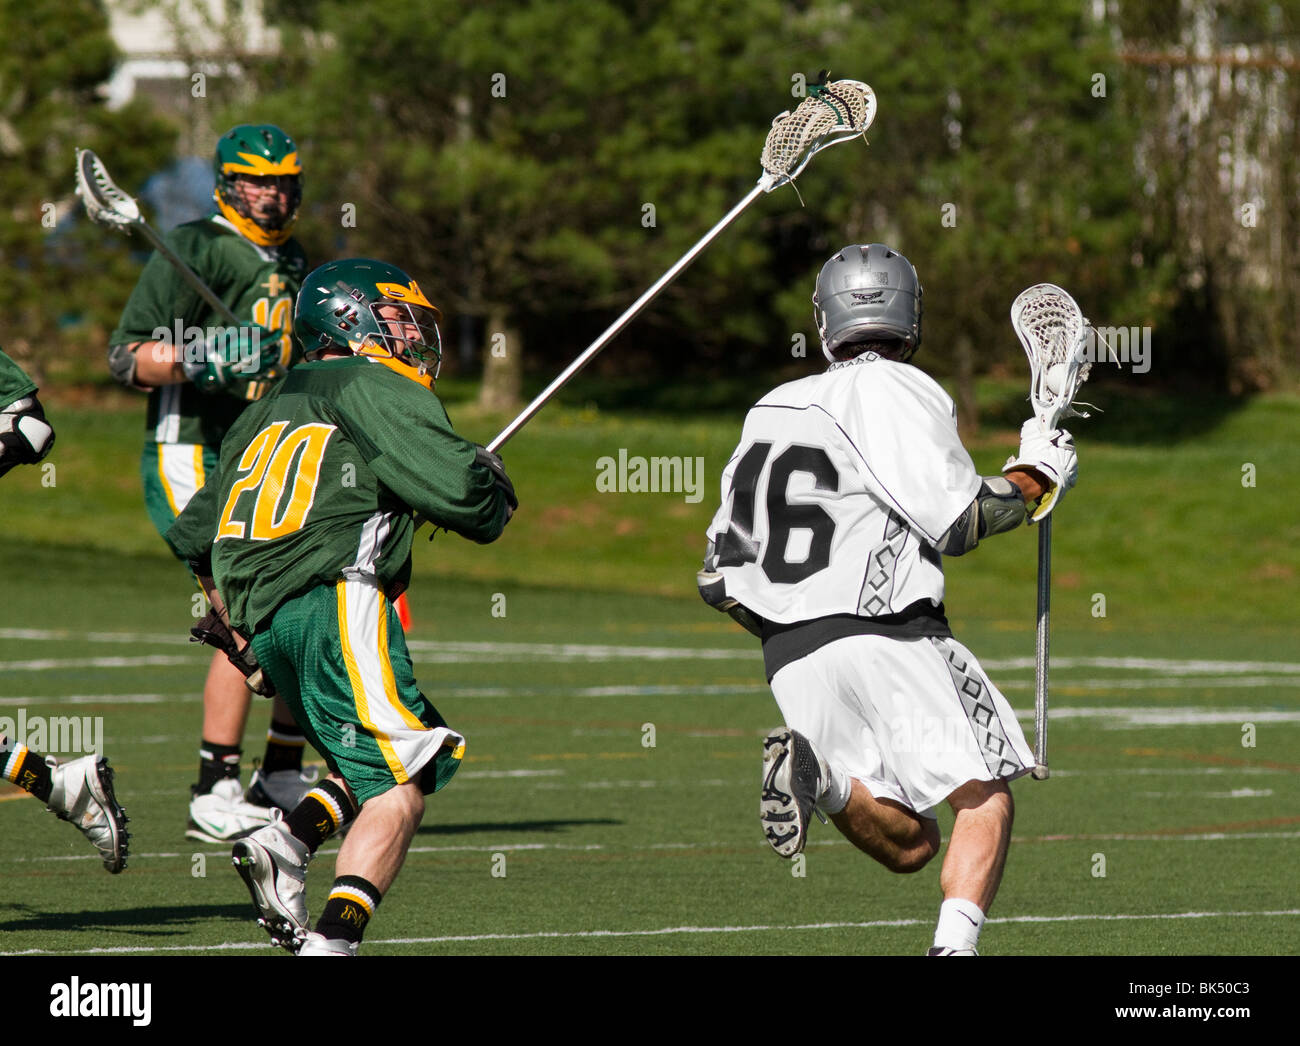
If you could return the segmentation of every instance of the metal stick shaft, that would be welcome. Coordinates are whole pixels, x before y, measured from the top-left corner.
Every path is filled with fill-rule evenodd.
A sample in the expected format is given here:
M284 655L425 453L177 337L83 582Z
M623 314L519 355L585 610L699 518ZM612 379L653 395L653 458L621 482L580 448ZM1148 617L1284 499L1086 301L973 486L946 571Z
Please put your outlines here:
M495 453L546 404L557 392L625 327L730 224L765 191L761 183L735 206L627 309L496 437L488 444L487 449Z
M227 304L220 299L185 262L170 249L159 235L144 220L132 223L132 227L138 231L164 259L168 261L191 287L197 293L218 313L228 326L237 327L241 326L246 322L237 318Z
M1033 773L1034 779L1046 779L1049 775L1047 755L1047 728L1049 659L1051 572L1051 548L1052 516L1048 515L1039 525L1038 545L1037 598L1037 623L1035 669L1035 766Z

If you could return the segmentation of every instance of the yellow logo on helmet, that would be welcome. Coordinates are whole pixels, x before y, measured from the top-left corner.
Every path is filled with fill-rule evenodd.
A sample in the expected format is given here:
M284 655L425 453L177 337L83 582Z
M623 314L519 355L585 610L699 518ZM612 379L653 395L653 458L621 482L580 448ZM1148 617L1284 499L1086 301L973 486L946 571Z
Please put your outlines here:
M442 316L440 310L429 302L413 279L409 285L389 282L380 282L376 283L377 290L386 297L399 301L422 306L430 309L435 313L435 318L440 320Z
M226 174L244 174L260 176L299 175L303 172L296 151L286 155L283 159L277 162L258 155L241 152L237 155L247 162L243 164L228 162L222 165L222 172Z

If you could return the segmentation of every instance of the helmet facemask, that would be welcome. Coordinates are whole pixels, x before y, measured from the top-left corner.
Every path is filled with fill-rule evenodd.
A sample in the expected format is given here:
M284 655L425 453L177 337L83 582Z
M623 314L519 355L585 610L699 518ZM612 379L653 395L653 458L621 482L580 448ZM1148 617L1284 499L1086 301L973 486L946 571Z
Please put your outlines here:
M237 126L218 139L214 161L214 197L221 215L249 240L260 246L280 246L288 240L297 219L302 197L302 168L296 143L277 126L266 124Z
M440 333L437 321L441 316L436 307L390 298L385 298L368 305L377 333L368 334L357 354L380 358L389 358L412 367L420 378L429 375L435 381L439 373L442 355Z
M222 175L218 188L219 200L241 217L265 233L269 243L283 242L296 222L302 198L301 176L296 174L268 175ZM272 187L276 192L268 192Z

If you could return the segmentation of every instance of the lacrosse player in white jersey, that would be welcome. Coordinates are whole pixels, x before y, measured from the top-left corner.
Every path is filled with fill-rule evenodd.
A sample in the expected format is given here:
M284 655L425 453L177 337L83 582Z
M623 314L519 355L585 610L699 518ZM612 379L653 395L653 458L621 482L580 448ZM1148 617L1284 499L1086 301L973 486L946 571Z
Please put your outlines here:
M813 301L824 353L832 364L824 373L779 386L749 410L739 446L722 474L722 505L710 525L700 594L762 639L766 672L785 723L765 738L760 816L767 840L783 858L801 853L814 809L863 851L896 873L917 872L937 854L941 843L934 807L946 800L956 816L940 878L944 898L930 955L973 955L1005 863L1014 813L1009 783L1036 763L1011 708L968 650L953 637L945 616L942 557L963 555L985 537L1020 527L1039 498L1043 517L1075 482L1078 466L1070 434L1059 429L1043 435L1034 420L1024 426L1020 451L993 477L980 477L958 437L953 401L934 380L907 362L921 343L922 287L909 260L884 244L844 247L822 267Z

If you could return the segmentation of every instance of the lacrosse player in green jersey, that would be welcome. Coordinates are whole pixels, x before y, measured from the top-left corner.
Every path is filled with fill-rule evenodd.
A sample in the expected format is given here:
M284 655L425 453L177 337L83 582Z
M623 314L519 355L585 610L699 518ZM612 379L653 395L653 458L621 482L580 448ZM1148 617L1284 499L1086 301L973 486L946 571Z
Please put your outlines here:
M441 357L437 311L405 272L381 261L352 259L325 264L306 278L297 301L294 326L309 361L292 370L272 395L246 409L224 442L217 471L168 533L168 540L208 585L215 581L214 606L224 605L232 631L249 640L261 671L288 703L310 742L324 755L332 772L286 817L234 844L233 860L273 941L300 954L354 955L367 922L395 878L424 811L424 796L442 788L459 766L466 744L416 686L403 631L392 602L408 585L415 514L482 544L497 539L518 503L498 457L455 434L433 387ZM350 821L352 826L338 854L334 886L314 931L310 933L303 886L307 862L325 838Z
M4 352L0 350L0 477L17 465L37 463L51 450L55 439L53 428L45 418L43 410L36 397L37 387L27 374Z
M160 533L164 533L214 468L221 441L234 420L278 379L292 362L291 310L306 267L304 252L291 235L301 200L301 165L296 144L281 130L269 124L236 126L218 141L214 157L216 211L204 218L181 225L166 235L166 242L246 325L231 329L165 258L156 253L148 261L110 340L109 369L122 384L149 392L142 470L146 509ZM221 652L215 653L206 678L198 783L193 785L186 836L217 843L238 838L269 823L273 805L290 810L306 791L301 771L304 740L283 703L274 707L265 756L246 792L240 783L241 746L251 701L242 677Z

